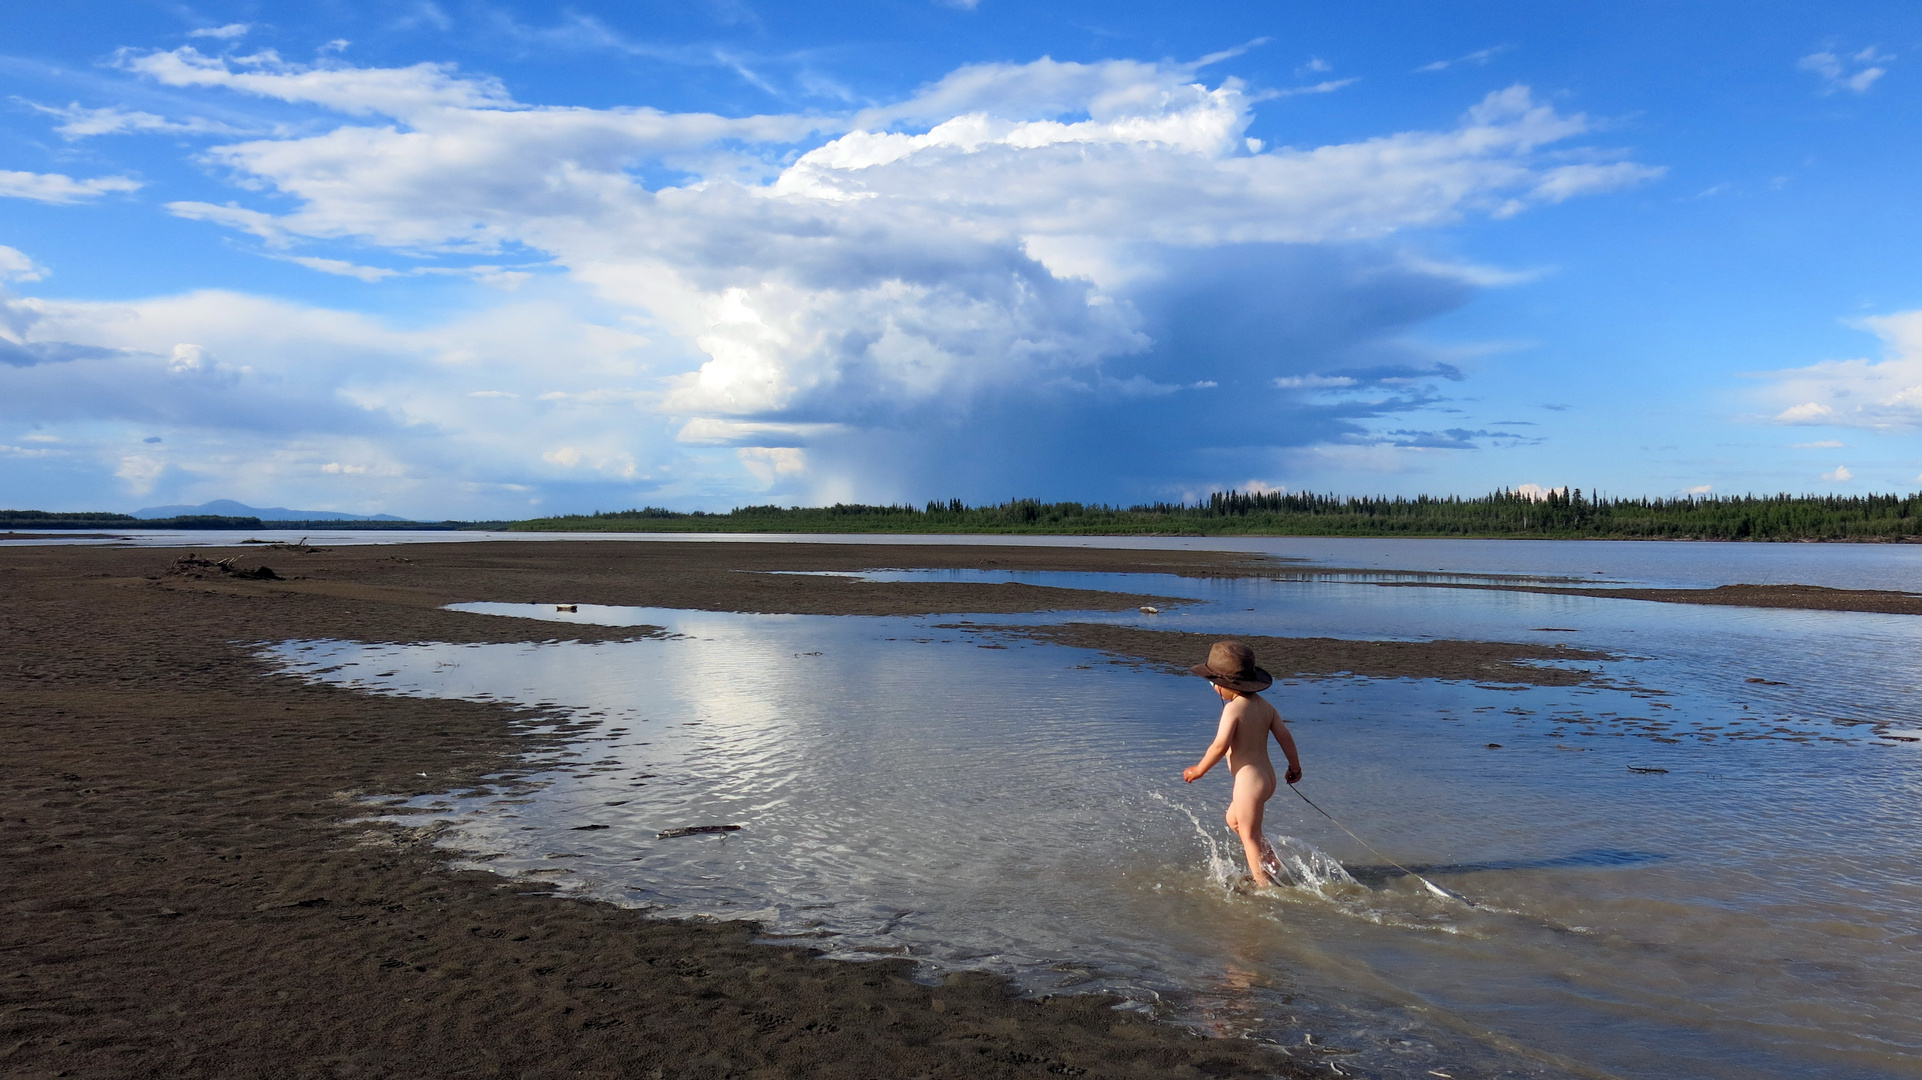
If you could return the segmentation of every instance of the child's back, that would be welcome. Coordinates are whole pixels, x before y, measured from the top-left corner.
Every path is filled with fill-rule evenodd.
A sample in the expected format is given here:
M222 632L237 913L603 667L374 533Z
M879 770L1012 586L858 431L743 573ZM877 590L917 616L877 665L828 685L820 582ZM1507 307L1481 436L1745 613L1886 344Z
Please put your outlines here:
M1210 679L1224 703L1216 737L1199 763L1183 772L1184 781L1192 783L1225 757L1233 778L1233 792L1226 816L1227 823L1242 839L1250 871L1258 887L1273 884L1263 860L1273 857L1262 831L1265 804L1278 788L1267 745L1271 733L1280 744L1290 764L1285 780L1292 785L1303 776L1294 739L1276 709L1259 694L1272 683L1272 677L1255 665L1252 651L1238 642L1218 642L1211 650L1208 663L1190 669Z

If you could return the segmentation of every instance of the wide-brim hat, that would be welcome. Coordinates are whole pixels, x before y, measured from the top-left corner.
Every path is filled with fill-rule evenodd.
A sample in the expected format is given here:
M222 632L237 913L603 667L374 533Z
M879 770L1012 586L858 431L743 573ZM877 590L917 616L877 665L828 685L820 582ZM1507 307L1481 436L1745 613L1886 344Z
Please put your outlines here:
M1247 645L1234 641L1220 641L1211 647L1207 662L1192 666L1189 670L1194 674L1208 679L1216 684L1241 693L1258 693L1269 688L1273 682L1273 675L1254 664L1254 653Z

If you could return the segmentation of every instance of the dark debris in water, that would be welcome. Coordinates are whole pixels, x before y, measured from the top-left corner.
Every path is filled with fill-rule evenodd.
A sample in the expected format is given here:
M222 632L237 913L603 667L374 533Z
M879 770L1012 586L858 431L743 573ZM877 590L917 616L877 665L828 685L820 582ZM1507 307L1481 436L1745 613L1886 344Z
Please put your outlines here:
M678 828L662 831L657 834L659 838L672 838L696 835L733 833L741 830L743 826L731 824L725 825L704 825Z

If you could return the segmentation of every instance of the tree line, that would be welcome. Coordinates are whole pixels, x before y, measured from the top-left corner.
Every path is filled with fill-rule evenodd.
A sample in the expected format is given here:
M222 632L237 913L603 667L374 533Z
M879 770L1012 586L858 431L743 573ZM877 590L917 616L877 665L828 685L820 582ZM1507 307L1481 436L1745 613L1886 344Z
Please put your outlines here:
M724 513L675 511L658 507L521 521L508 528L535 531L994 533L1466 537L1800 541L1885 541L1922 539L1922 493L1854 496L1753 495L1608 498L1567 488L1540 494L1503 489L1483 496L1344 496L1311 493L1223 491L1193 502L1161 502L1127 506L1013 499L998 504L971 506L958 499L928 502L924 506L843 504L821 507L742 506Z

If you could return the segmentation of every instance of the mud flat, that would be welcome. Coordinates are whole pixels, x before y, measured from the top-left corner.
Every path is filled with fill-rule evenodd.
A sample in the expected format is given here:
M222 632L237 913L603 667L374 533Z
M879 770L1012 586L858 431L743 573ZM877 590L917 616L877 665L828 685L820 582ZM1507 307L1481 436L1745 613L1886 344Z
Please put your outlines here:
M167 573L184 551L40 546L0 551L0 809L6 873L0 880L0 1005L6 1016L0 1071L12 1077L245 1076L975 1077L1308 1075L1279 1053L1249 1041L1210 1039L1112 1009L1100 998L1013 999L999 980L966 974L924 986L906 962L833 963L798 949L755 944L751 925L671 922L612 905L557 899L489 873L450 871L428 834L362 825L352 795L451 792L514 769L533 741L528 711L456 701L382 698L264 675L247 644L299 636L398 641L520 641L554 636L554 625L443 611L443 603L484 598L823 613L966 612L1130 607L1153 598L998 585L892 584L753 572L912 564L1215 573L1242 557L1074 550L869 550L842 546L552 543L244 551L237 569L273 568L280 580L258 580L199 565ZM646 629L567 627L569 636L632 637Z
M829 575L877 568L1047 570L1241 577L1286 577L1302 565L1249 554L1085 548L559 541L346 547L276 545L214 551L61 546L0 549L0 815L7 874L0 879L0 1005L8 1019L0 1069L7 1076L953 1076L1307 1076L1302 1061L1250 1040L1206 1039L1085 996L1017 1000L1000 980L962 973L930 987L904 961L845 963L757 943L750 924L677 922L606 904L556 898L530 882L450 869L432 831L367 824L361 796L419 797L525 771L528 754L567 736L531 734L539 711L448 699L377 696L269 674L256 645L290 638L484 643L646 637L652 628L565 624L444 610L460 601L610 605L789 614L920 615L1111 611L1192 603L1169 596L974 582L868 581ZM1449 678L1554 688L1583 682L1600 653L1541 644L1274 637L1250 641L1278 677ZM1063 619L1051 626L985 628L1104 651L1129 662L1184 667L1204 653L1209 637ZM1776 586L1777 606L1810 606L1807 593Z
M1312 637L1238 636L1254 650L1262 665L1278 679L1311 679L1341 676L1388 679L1427 678L1541 686L1574 686L1593 680L1597 672L1588 668L1553 666L1559 663L1609 659L1605 652L1552 645L1456 640L1408 641L1373 641ZM1094 623L1071 623L1036 627L966 627L977 632L1017 636L1101 652L1171 671L1184 671L1206 657L1209 647L1220 635L1154 630Z
M1800 584L1732 584L1711 588L1588 588L1500 583L1494 584L1415 582L1378 582L1383 587L1430 587L1540 593L1682 604L1922 615L1922 594L1889 590L1842 589Z

